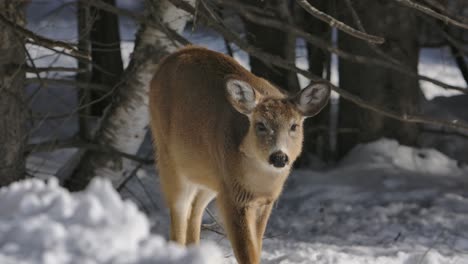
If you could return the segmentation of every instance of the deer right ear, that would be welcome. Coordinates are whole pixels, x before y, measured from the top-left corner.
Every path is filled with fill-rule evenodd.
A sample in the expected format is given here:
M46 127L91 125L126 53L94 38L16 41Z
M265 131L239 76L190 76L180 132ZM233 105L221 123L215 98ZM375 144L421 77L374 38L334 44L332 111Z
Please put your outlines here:
M231 79L226 82L227 99L236 110L241 113L246 115L250 114L257 105L256 94L253 88L246 82L239 80Z
M315 115L319 113L325 106L328 102L330 95L330 89L328 85L324 83L315 83L317 84L312 84L298 92L298 93L294 98L293 96L293 101L300 112L306 117L310 117Z

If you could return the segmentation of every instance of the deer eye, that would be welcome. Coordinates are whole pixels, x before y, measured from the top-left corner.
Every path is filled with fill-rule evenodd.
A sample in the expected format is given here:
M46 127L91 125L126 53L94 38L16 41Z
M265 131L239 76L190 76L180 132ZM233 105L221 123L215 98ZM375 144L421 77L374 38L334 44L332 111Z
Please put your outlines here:
M257 131L258 132L259 132L263 133L267 131L267 129L265 125L261 122L257 122L255 126Z
M290 130L294 132L295 131L297 130L298 126L298 124L293 124L292 126L291 124Z

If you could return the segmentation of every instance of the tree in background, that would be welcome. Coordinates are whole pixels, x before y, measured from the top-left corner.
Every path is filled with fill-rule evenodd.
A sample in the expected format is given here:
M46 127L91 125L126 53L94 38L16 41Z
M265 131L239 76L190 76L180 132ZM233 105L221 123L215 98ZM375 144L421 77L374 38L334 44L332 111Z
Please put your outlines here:
M248 42L254 46L264 51L280 57L291 62L295 62L296 41L296 37L292 34L258 24L247 19L244 19L245 30ZM296 73L267 64L254 56L250 56L250 62L251 72L270 81L284 89L293 92L299 90L299 85ZM242 0L241 2L248 4L271 13L271 17L278 17L282 20L292 24L291 6L289 0L256 1Z
M80 50L91 57L92 63L79 61L79 67L82 71L78 73L77 78L80 82L87 83L100 84L108 90L96 90L84 89L80 90L80 104L85 106L80 112L80 134L83 139L91 139L90 130L91 130L90 117L93 116L97 118L101 117L104 111L110 104L113 98L111 90L119 81L123 72L123 63L121 54L119 24L119 19L117 14L103 10L83 1L79 1L77 13L78 15L78 32L79 38L78 45ZM103 0L104 3L112 7L116 7L115 0Z
M311 154L316 155L323 160L327 161L333 158L333 155L330 143L330 133L329 129L330 119L330 104L328 104L319 114L312 118L307 119L304 124L304 140L303 153L297 162L299 166L308 166L308 156ZM332 30L326 23L312 16L298 5L294 5L294 11L297 25L305 31L331 44ZM331 74L331 54L323 49L320 49L310 43L306 42L307 58L310 72L319 77L330 80ZM336 12L335 7L335 0L308 0L309 3L325 13L332 14Z
M5 24L5 19L17 25L25 25L25 17L23 5L25 5L25 1L18 1L0 0L0 15L2 18L2 23L0 23L0 127L0 186L6 185L25 176L25 164L24 149L27 142L26 121L27 106L25 92L25 66L26 57L23 37L15 31L13 26Z
M452 128L468 131L468 124L460 120L445 120L421 115L418 108L421 95L417 79L423 79L445 88L466 92L466 88L454 86L417 74L420 29L417 17L439 17L438 21L448 21L451 36L455 38L458 50L457 59L465 49L463 34L458 35L452 28L458 22L440 18L442 14L450 15L446 9L433 6L439 13L429 15L422 13L421 8L404 5L415 2L408 0L377 1L363 0L356 1L298 0L250 1L207 0L201 1L185 0L146 0L146 16L130 10L117 7L113 1L95 0L78 0L79 44L42 37L12 22L17 32L27 37L27 41L53 51L59 56L66 56L78 59L79 67L43 67L41 71L51 71L78 72L78 82L71 81L62 75L46 75L40 88L49 83L77 87L69 92L74 97L77 90L80 96L79 105L69 113L53 117L47 116L43 119L76 117L78 110L81 118L81 135L79 141L75 137L46 141L28 145L26 149L36 151L64 148L77 148L79 153L56 173L70 190L78 190L84 187L90 179L98 175L112 180L115 186L120 186L144 164L152 163L147 159L136 155L145 135L148 121L147 98L148 85L161 58L189 41L179 35L188 20L195 16L194 30L199 25L212 29L224 37L225 41L233 44L249 54L253 72L270 80L285 89L298 90L297 73L313 81L327 81L330 77L330 59L331 53L340 58L340 83L343 89L328 83L341 96L340 127L339 145L342 155L357 143L364 142L383 136L395 138L406 144L414 144L419 130L418 124L434 125L441 129ZM118 80L103 67L111 68L113 59L121 60L120 49L117 44L111 54L101 54L105 62L100 62L100 55L93 52L93 43L104 43L91 36L94 28L103 33L105 25L115 31L110 38L118 42L118 24L116 19L94 14L90 10L102 10L120 16L128 16L140 25L130 63ZM304 150L304 157L313 152L325 160L334 158L329 147L330 123L336 119L329 119L329 112L326 108L321 114L308 120ZM92 114L90 106L100 100L111 97L112 102L98 124L94 124L96 133L92 132L86 118ZM303 38L307 43L309 69L300 69L295 64L296 38ZM219 17L219 10L236 13L246 21L245 32L231 30L237 27ZM106 89L112 87L108 92L91 100L90 89ZM332 27L339 36L339 47L331 37ZM28 82L41 82L40 74L36 73L37 78L29 78ZM385 44L379 45L383 40L379 36L385 37ZM35 67L31 60L30 70ZM107 45L116 44L110 40ZM94 48L99 54L101 48ZM22 54L21 63L26 59Z
M354 0L356 13L359 17L359 22L344 2L339 1L342 9L341 16L348 25L355 25L362 24L363 28L371 34L381 35L386 39L385 43L377 47L349 35L339 32L339 47L353 54L369 56L369 57L384 56L392 58L401 64L397 67L405 67L407 71L417 72L419 56L419 47L418 38L420 22L415 11L409 8L400 5L394 1ZM418 113L422 94L417 79L397 72L393 70L362 63L357 63L343 59L339 59L339 79L340 87L374 104L384 106L403 114L413 114ZM383 137L393 138L406 145L415 145L419 130L418 125L402 122L387 118L378 113L364 109L351 102L344 100L340 100L339 113L339 127L356 132L339 133L338 138L339 156L343 156L358 143L371 141Z
M92 62L93 60L91 81L94 83L102 84L109 87L109 90L120 81L123 71L123 65L120 46L121 40L119 30L119 19L117 15L92 6L91 5L90 10L91 19L93 20L90 36L91 50ZM108 97L92 105L91 109L91 113L97 116L101 116L105 108L110 104L112 97ZM95 91L91 93L91 100L98 100L110 91ZM115 6L115 0L104 0L104 2L112 6Z
M132 161L115 152L135 155L144 139L149 121L148 108L148 91L150 82L156 70L159 61L164 57L177 49L177 42L173 40L170 33L181 33L190 17L183 11L177 8L168 1L151 0L146 2L147 14L137 34L134 51L131 60L114 92L114 102L110 107L108 112L104 117L93 140L104 149L114 149L113 153L96 150L90 150L86 152L69 179L64 183L69 190L82 190L92 178L99 176L109 179L117 188L133 171ZM187 2L194 4L192 0Z

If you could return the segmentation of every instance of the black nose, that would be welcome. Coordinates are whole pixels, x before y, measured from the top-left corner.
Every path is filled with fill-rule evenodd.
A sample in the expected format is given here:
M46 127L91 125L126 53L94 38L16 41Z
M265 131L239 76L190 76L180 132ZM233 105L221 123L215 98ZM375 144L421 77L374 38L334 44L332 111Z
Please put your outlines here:
M284 153L280 151L279 151L270 155L269 160L270 164L278 168L282 168L283 167L287 164L289 159L287 155Z

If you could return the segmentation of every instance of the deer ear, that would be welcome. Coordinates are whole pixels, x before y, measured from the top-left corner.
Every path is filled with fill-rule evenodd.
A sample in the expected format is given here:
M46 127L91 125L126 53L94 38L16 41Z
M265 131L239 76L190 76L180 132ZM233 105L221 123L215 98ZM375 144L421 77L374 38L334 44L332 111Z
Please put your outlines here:
M330 89L328 85L324 83L315 83L317 84L312 84L303 89L296 94L292 99L297 109L301 112L303 116L308 117L314 116L320 112L328 102L330 95Z
M253 88L246 82L239 80L231 79L226 82L227 99L236 110L241 113L246 115L250 114L257 105L256 94Z

